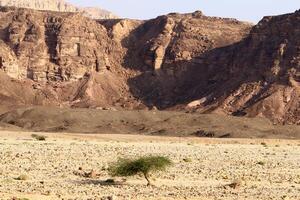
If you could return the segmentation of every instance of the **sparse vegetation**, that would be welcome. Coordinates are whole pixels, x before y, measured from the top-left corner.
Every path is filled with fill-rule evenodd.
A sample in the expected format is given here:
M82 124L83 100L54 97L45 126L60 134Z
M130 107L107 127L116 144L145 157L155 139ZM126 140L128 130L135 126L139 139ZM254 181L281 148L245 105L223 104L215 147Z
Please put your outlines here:
M261 145L265 147L267 147L267 144L264 142L262 142Z
M125 176L123 177L133 176L139 174L143 175L146 180L147 180L148 186L151 185L150 176L150 174L159 171L165 171L168 167L172 165L172 161L167 157L161 156L145 156L137 159L127 159L123 158L119 159L116 163L112 163L109 168L109 171L112 176Z
M114 179L108 179L104 181L106 184L112 185L116 183Z
M27 175L24 174L20 175L20 176L15 179L17 180L24 181L29 179L29 177Z
M12 198L12 200L29 200L31 199L25 198L14 198L16 197Z
M229 186L231 188L236 189L242 185L242 181L238 179L234 180L233 179L232 183L231 183L226 186Z
M39 141L45 141L46 140L46 136L36 134L32 134L31 137Z
M192 162L192 159L190 158L184 158L183 161L188 163Z
M265 162L264 161L260 161L256 163L259 165L264 166L265 164Z

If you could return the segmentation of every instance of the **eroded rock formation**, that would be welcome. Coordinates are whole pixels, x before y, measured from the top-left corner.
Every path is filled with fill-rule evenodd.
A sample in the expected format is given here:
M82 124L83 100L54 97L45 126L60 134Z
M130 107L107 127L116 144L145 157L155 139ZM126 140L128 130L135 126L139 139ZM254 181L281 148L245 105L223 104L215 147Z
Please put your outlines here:
M98 71L110 64L105 62L108 38L105 28L99 25L94 21L88 19L79 14L63 13L57 14L53 13L29 12L26 10L18 9L13 11L3 11L0 19L7 23L2 23L2 35L1 39L4 47L3 51L8 52L3 54L2 59L3 70L8 72L12 77L19 78L28 78L38 82L55 81L61 80L66 81L78 80L83 77L85 73L93 71Z
M2 7L0 14L0 69L12 78L1 78L2 85L4 80L11 83L8 87L0 89L2 105L16 104L21 105L52 105L64 107L116 107L122 109L130 109L157 108L163 110L181 109L205 113L214 112L242 116L264 116L278 123L292 123L299 124L299 68L300 64L299 49L299 12L292 14L275 17L266 17L257 26L235 20L204 16L200 11L190 14L181 14L173 13L146 21L122 19L100 20L96 21L85 17L78 13L63 13L39 11ZM11 93L22 88L27 93L22 101L22 92ZM24 83L22 87L17 85Z
M189 96L199 100L193 101L190 106L201 112L222 112L239 116L259 116L266 117L274 121L284 123L286 122L300 124L300 111L299 74L300 70L299 53L299 25L300 13L296 12L291 14L273 17L266 17L257 25L252 29L248 37L237 43L221 49L217 49L207 55L205 59L205 66L209 66L212 73L208 74L205 85L196 85L182 96ZM195 73L202 74L203 70L196 72Z
M79 12L83 14L84 16L89 17L93 19L110 19L117 18L117 16L106 10L100 8L90 7L83 8L79 7L77 7L69 3L68 3L64 0L0 0L0 6L6 6L22 8L28 8L38 10L54 11L63 12Z

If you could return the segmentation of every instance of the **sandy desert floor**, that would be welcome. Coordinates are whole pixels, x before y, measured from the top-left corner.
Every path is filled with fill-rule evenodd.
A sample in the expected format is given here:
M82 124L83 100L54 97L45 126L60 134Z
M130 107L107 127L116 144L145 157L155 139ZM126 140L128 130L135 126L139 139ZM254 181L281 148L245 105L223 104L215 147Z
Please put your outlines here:
M124 135L86 135L54 133L42 134L47 136L47 141L36 141L31 138L31 133L1 131L0 136L0 199L22 199L26 198L32 200L60 199L71 200L132 199L157 200L162 199L166 200L177 199L222 199L226 200L243 199L259 199L300 200L300 140L264 140L232 139L211 139ZM154 186L146 187L146 183L142 177L127 178L126 182L120 178L116 178L119 184L113 185L104 184L106 179L110 178L107 172L108 163L115 161L118 157L131 157L150 154L155 155L167 155L174 161L174 165L165 173L161 173L154 176ZM232 182L237 184L236 188L231 187ZM17 180L22 175L24 180Z

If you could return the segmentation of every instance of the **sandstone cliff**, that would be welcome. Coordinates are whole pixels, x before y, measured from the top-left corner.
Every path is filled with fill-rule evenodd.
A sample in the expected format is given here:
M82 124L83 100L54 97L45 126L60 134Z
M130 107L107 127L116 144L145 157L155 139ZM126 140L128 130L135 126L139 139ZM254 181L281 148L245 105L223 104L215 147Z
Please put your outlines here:
M60 12L80 12L85 16L95 19L105 19L116 18L117 16L106 10L98 8L93 8L89 7L85 8L77 7L69 3L68 3L64 0L0 0L0 6L8 6L22 8L29 8L37 10L59 11Z
M287 123L285 122L300 124L300 82L299 78L300 74L299 34L300 26L299 27L300 11L290 14L273 17L266 17L253 28L248 36L240 42L224 48L215 50L206 56L204 67L209 67L212 73L209 73L205 85L197 85L182 96L191 96L197 100L190 104L191 107L196 106L198 111L207 112L215 111L240 116L260 116L269 118L276 122ZM198 74L204 73L201 69Z
M299 124L300 117L299 108L299 41L299 12L276 17L266 17L257 26L235 20L204 16L200 11L189 14L181 14L173 13L145 21L121 19L100 20L96 21L85 17L78 13L66 13L10 8L2 7L0 11L0 69L12 78L1 78L0 83L12 82L9 87L0 89L2 105L28 105L54 105L64 107L116 107L120 109L130 109L157 108L163 110L186 110L207 113L214 112L242 116L261 116L266 117L277 123L292 123ZM26 98L22 99L22 93L13 90L24 90ZM22 81L27 83L20 88Z

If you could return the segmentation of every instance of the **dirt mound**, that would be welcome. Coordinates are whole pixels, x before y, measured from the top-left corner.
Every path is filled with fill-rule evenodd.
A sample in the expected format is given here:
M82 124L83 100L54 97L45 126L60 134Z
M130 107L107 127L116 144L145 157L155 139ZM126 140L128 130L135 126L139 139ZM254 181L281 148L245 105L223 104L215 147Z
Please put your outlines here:
M1 126L5 129L13 130L16 129L47 132L68 132L81 133L130 134L160 135L181 136L212 137L259 138L300 138L300 126L275 126L266 119L258 118L243 118L223 116L211 114L204 115L195 113L191 114L180 112L154 111L124 111L106 110L84 109L61 109L53 107L33 107L31 108L24 108L15 110L2 114L0 117Z
M53 91L51 87L39 87L39 84L33 81L27 79L21 80L17 80L9 77L4 73L0 71L0 97L1 107L5 108L14 108L26 105L59 105L56 95L58 95Z

